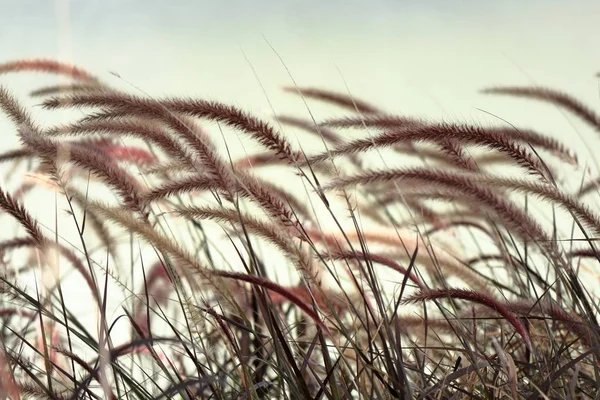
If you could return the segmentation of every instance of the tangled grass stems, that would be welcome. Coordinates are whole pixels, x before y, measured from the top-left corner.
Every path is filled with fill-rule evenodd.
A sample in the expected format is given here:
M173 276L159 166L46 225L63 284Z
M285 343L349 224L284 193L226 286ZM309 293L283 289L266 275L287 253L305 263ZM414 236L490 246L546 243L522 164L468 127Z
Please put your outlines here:
M118 110L116 116L120 117L132 115L143 116L155 116L164 115L165 110L224 123L248 133L267 148L274 151L277 155L291 162L298 162L298 155L291 150L290 146L284 138L266 123L248 115L235 107L212 101L177 99L169 99L156 101L118 93L111 92L95 94L76 94L57 97L44 101L43 106L49 109L54 109L62 107L101 107ZM109 119L113 117L109 111L105 116ZM95 119L103 119L101 114L95 116Z
M455 140L461 143L485 146L505 153L520 165L533 174L546 177L546 169L539 159L507 135L491 130L484 129L473 126L442 123L419 126L409 126L387 132L368 139L358 139L333 149L329 152L309 158L307 164L315 164L336 156L354 154L375 148L393 146L400 143L426 141L443 144L450 140Z
M0 73L39 72L70 78L68 83L47 83L28 92L45 106L29 111L7 88L0 87L0 106L21 140L21 147L0 154L4 166L24 166L27 174L14 190L0 189L0 208L16 220L28 235L0 238L0 320L0 388L14 397L81 398L323 398L592 398L600 390L596 291L598 252L594 243L600 231L600 219L592 202L597 179L593 176L574 194L557 178L584 162L562 142L532 129L447 123L388 113L378 103L319 88L293 87L286 91L348 111L348 116L320 121L281 115L276 122L305 132L327 151L298 151L275 126L236 107L215 101L173 97L156 99L116 90L82 68L52 60L30 59L0 64ZM73 302L59 277L41 293L21 280L37 276L30 263L18 257L31 248L79 272L92 290L100 322L96 331L75 311L87 302ZM79 246L57 233L52 241L43 234L30 199L50 188L67 202L69 219L58 219L76 224ZM597 113L571 96L552 89L508 87L488 89L486 93L525 97L548 102L569 111L597 130ZM228 139L230 131L242 132L262 147L248 156L228 146L223 155L215 137ZM77 107L83 116L48 127L37 115ZM391 147L382 169L373 169L369 153ZM90 225L100 244L92 251L85 228ZM506 176L505 165L527 172L532 176ZM106 193L114 195L120 205L107 205ZM403 166L410 159L423 163L420 167ZM86 255L87 269L83 267L79 253ZM218 133L204 122L218 123ZM547 213L552 226L542 224ZM451 300L454 312L443 305Z
M454 288L442 288L440 289L432 289L423 291L403 300L406 303L421 301L429 301L446 298L454 300L465 300L484 305L489 308L496 311L506 319L515 329L526 343L527 347L531 350L533 349L533 344L527 330L521 321L500 302L496 300L492 297L485 293L477 292L471 290Z

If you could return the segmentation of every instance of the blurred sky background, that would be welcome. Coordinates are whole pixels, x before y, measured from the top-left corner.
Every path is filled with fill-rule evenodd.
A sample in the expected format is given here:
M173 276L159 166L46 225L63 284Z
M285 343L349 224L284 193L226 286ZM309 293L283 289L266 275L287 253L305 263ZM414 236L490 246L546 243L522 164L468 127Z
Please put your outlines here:
M296 96L281 93L280 86L292 84L290 78L268 41L280 56L299 85L311 85L346 91L346 83L352 93L377 103L391 111L433 117L481 118L477 107L493 112L503 111L502 118L522 118L538 109L525 106L527 102L493 98L476 93L483 87L496 84L517 85L537 83L563 88L598 106L598 82L593 76L600 68L600 25L600 1L512 1L455 1L439 0L419 1L293 0L167 1L145 0L0 0L0 62L25 57L54 57L75 62L114 82L108 71L116 72L126 81L151 94L175 94L207 97L234 103L256 112L272 114L250 65L254 68L277 112L294 110L296 114L305 112ZM12 77L0 77L0 82L28 82Z
M0 62L23 58L46 57L69 61L88 69L116 85L154 95L196 96L228 102L265 117L273 116L267 97L276 112L307 118L308 113L300 98L281 91L281 87L293 84L290 75L301 86L314 86L347 92L372 102L389 111L412 116L477 123L502 122L479 110L485 110L519 126L540 130L558 138L580 151L597 149L600 143L595 132L551 106L524 100L482 95L477 90L494 85L542 85L562 89L577 96L595 109L600 109L599 82L594 76L600 69L600 1L512 1L457 1L439 0L419 1L293 0L178 1L134 0L0 0ZM0 75L0 83L24 95L35 87L39 74ZM0 120L2 151L15 147L17 143L14 127ZM315 106L317 119L328 117L327 110Z

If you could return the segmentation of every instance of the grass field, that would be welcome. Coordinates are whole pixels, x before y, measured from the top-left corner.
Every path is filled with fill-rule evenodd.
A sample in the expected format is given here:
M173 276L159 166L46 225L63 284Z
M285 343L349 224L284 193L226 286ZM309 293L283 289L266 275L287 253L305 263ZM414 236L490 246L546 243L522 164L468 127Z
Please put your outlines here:
M25 59L0 64L0 75L42 73L62 78L50 86L31 87L29 100L16 95L7 86L0 87L0 108L21 146L2 150L0 161L10 172L0 184L2 217L0 287L0 398L218 399L283 398L295 399L408 398L431 399L596 399L600 390L600 343L598 291L600 215L595 208L599 184L596 162L576 153L569 142L497 118L493 125L440 121L384 112L385 105L318 87L286 87L290 96L335 107L345 115L321 120L284 115L265 121L235 106L201 98L149 97L114 88L84 69L49 59ZM562 90L543 87L501 86L482 88L481 96L504 96L517 107L529 99L559 109L586 124L591 138L600 130L600 114ZM54 220L41 222L33 203Z

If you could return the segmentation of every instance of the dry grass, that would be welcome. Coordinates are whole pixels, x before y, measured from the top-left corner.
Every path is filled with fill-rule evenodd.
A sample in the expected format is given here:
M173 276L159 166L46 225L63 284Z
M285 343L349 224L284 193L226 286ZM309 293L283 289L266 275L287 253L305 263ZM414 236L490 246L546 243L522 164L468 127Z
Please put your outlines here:
M0 74L42 72L72 78L72 83L31 88L31 96L42 101L44 110L32 110L5 87L0 87L0 107L23 146L0 153L0 163L15 165L17 190L0 189L0 208L18 222L20 234L4 228L0 244L0 321L0 398L101 398L245 398L336 399L365 398L475 399L596 398L600 388L600 356L596 283L600 258L594 242L600 231L600 217L594 202L599 179L590 176L575 190L555 179L555 171L576 176L582 171L577 155L565 144L533 129L444 123L388 114L372 103L318 88L285 88L289 93L344 108L349 116L316 123L289 115L277 120L324 147L307 153L269 123L233 106L200 99L171 98L155 99L118 91L85 70L52 60L34 59L0 64ZM549 88L488 88L485 93L532 98L563 108L598 130L598 115L573 97ZM47 228L35 212L35 196L54 192L65 209L54 206L55 226ZM238 132L261 149L245 156L216 144ZM47 127L38 115L60 109L81 109L77 118ZM75 305L64 282L73 269L87 289ZM98 326L87 326L74 310L83 304ZM385 167L372 168L374 150L385 159ZM74 229L74 241L59 234L68 226ZM506 176L506 166L523 177ZM416 157L422 166L403 165ZM219 130L211 130L204 122L218 123Z

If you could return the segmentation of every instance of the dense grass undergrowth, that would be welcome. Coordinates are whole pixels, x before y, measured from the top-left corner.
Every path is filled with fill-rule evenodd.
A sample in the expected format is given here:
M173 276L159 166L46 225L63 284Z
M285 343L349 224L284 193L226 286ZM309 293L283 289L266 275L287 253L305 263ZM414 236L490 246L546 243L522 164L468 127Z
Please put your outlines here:
M317 120L282 115L266 122L228 104L200 99L152 98L115 89L83 69L50 60L34 59L0 64L0 74L18 73L45 72L62 77L61 84L32 88L30 95L41 107L30 106L6 86L0 86L0 106L22 146L1 151L0 163L13 172L0 185L0 207L4 212L0 246L0 398L101 399L235 399L282 398L296 399L405 398L434 399L555 399L598 398L600 383L600 339L597 283L600 258L594 243L600 232L600 214L596 210L599 181L584 162L562 142L535 130L502 122L492 126L444 122L391 114L354 96L315 88L287 87L291 95L345 109L346 117ZM547 102L586 122L592 134L600 130L600 116L567 93L540 87L497 87L484 90L484 94L507 95ZM291 131L303 140L291 141Z

